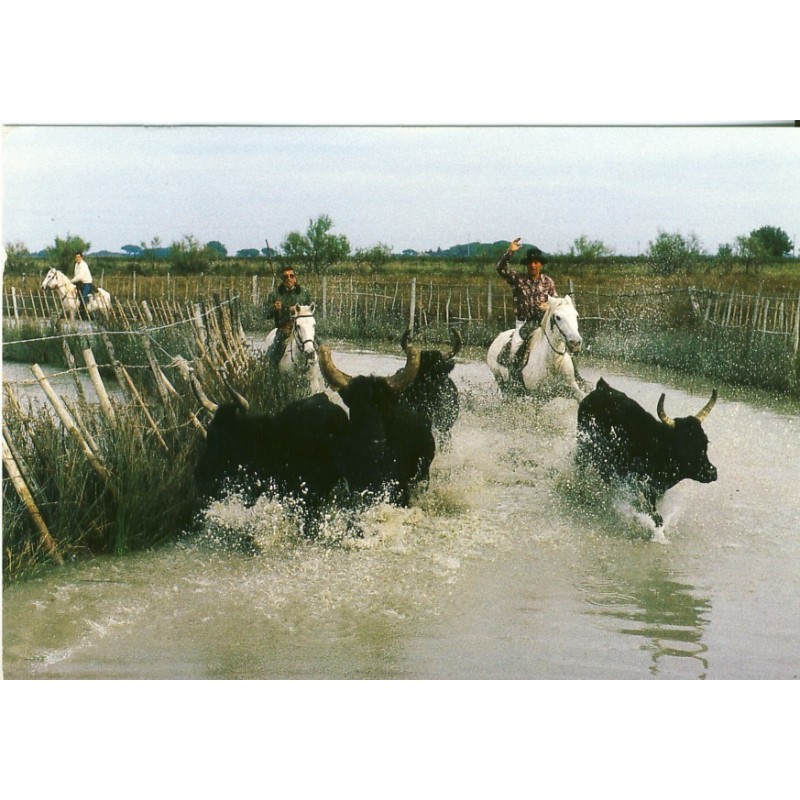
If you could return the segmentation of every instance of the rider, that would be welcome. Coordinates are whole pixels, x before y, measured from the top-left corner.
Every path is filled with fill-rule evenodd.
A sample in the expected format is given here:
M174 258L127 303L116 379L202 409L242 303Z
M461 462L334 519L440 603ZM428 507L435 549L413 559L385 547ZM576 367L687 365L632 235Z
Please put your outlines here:
M93 279L87 263L83 260L83 256L81 252L74 253L74 274L71 282L78 288L82 304L85 309L89 296L94 290L93 283Z
M508 266L511 256L522 247L520 236L510 243L509 248L499 261L496 268L501 277L513 287L513 298L516 321L510 344L509 362L517 373L522 369L522 362L526 348L520 346L528 340L535 330L540 325L547 307L547 297L558 297L554 280L541 272L542 265L548 260L538 247L529 248L522 262L527 268L527 273L512 272Z
M309 291L301 287L297 281L297 275L295 269L290 266L284 266L281 270L281 282L269 295L266 302L266 311L268 316L272 318L276 328L275 338L267 354L273 365L277 366L283 354L286 340L291 333L292 327L290 308L296 304L305 305L311 305L311 299Z

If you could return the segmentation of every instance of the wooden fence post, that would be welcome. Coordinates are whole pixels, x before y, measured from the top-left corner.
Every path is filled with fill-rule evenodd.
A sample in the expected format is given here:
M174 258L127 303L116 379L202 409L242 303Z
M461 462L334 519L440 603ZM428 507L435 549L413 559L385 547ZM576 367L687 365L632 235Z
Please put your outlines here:
M50 556L60 565L64 563L56 544L49 531L29 489L21 474L7 442L5 432L3 432L2 441L2 460L11 481L39 533L40 539Z
M794 324L794 328L793 351L796 359L798 353L798 349L800 345L800 294L798 297L798 302L795 314Z
M116 357L115 349L112 343L111 338L105 330L100 330L100 336L105 346L115 374L118 385L123 392L126 398L131 398L129 388L121 371L119 362Z
M165 450L169 449L160 432L156 423L148 409L138 390L124 366L120 365L120 370L131 394L142 410L148 423L155 434L159 442Z
M73 379L78 396L81 401L86 402L85 392L79 376L75 360L66 338L62 336L61 343L65 358L66 364Z
M101 409L108 420L112 423L116 423L116 415L104 385L91 348L81 351L88 370L90 379L95 389L100 405Z
M409 311L409 329L413 335L414 329L414 323L416 307L416 277L412 277L411 282L410 308Z
M109 482L111 478L110 474L102 458L97 455L89 445L61 399L56 395L38 364L32 364L31 370L53 406L59 418L67 431L75 440L86 456L95 472L105 481Z

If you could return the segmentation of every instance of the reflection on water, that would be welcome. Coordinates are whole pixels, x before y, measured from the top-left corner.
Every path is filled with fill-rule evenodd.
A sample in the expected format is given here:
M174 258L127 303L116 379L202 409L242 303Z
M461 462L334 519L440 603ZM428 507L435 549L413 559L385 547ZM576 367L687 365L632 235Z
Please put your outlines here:
M587 613L601 615L632 624L615 628L620 634L642 637L648 641L641 648L650 652L651 660L649 671L654 677L669 670L661 663L662 659L673 658L693 659L697 662L698 678L705 679L709 665L707 657L708 647L703 640L704 631L710 619L711 603L709 599L697 596L694 587L671 579L660 567L654 566L642 575L611 578L606 574L588 577L582 588L590 596L586 601L593 609Z

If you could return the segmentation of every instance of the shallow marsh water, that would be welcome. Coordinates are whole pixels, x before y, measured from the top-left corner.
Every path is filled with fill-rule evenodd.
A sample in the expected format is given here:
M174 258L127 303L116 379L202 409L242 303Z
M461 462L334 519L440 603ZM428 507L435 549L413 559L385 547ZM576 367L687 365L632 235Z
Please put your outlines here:
M436 455L430 487L408 510L378 505L360 519L363 538L343 538L344 522L333 514L321 543L300 540L290 511L265 498L249 509L233 498L211 507L200 530L159 551L73 564L6 589L3 598L3 658L5 678L579 678L610 679L795 678L800 672L800 421L778 404L726 399L724 392L704 426L710 438L709 454L721 477L713 484L681 483L660 504L666 523L665 542L649 542L650 524L591 481L577 484L572 476L576 407L572 400L555 400L538 410L528 401L501 402L484 362L459 362L454 373L463 405L450 448ZM581 370L592 383L601 375L653 412L660 392L667 391L666 410L674 417L694 413L707 401L711 386L700 380L666 383L588 368ZM386 374L400 367L400 359L367 351L333 352L338 364L348 372ZM255 554L240 546L244 539L259 544Z

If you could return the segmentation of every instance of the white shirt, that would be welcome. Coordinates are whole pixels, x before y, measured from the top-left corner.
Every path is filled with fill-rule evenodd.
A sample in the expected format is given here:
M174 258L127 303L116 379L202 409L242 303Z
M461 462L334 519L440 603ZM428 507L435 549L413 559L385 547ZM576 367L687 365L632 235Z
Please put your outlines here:
M85 284L92 284L93 282L91 274L87 263L81 258L79 261L75 262L74 275L72 280L73 284L79 281Z

